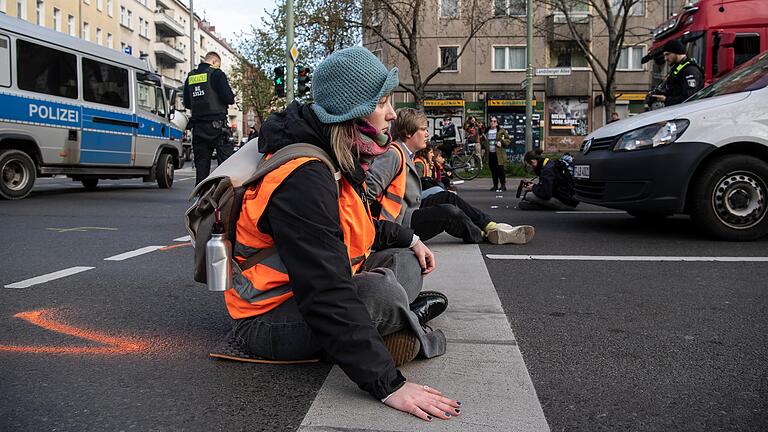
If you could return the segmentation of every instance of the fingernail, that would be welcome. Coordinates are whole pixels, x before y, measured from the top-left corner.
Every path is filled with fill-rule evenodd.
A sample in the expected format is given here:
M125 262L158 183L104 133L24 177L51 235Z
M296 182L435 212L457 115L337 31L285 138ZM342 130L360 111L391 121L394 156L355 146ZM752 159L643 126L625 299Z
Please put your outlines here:
M454 410L458 415L460 413L460 409L454 409Z
M447 417L451 417L452 415L450 413L446 412L444 413Z
M433 418L433 417L428 415L428 419L430 422Z
M461 406L463 404L459 401L456 401L457 405Z

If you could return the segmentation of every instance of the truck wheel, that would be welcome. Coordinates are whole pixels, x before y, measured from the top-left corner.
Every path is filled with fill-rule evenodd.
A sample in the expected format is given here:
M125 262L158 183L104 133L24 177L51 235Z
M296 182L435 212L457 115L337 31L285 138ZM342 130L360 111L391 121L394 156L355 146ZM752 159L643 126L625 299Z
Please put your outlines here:
M85 188L85 189L90 190L96 190L99 179L97 178L86 178L81 180L81 182Z
M174 165L172 156L167 153L162 153L159 158L156 167L156 177L158 186L162 189L171 188L174 180Z
M751 241L768 234L768 164L757 158L745 155L727 155L708 164L694 181L690 199L690 213L693 220L699 228L711 235L720 239L734 241Z
M36 178L36 169L34 161L26 153L19 150L11 149L0 150L0 197L11 200L25 198L31 191L34 185Z

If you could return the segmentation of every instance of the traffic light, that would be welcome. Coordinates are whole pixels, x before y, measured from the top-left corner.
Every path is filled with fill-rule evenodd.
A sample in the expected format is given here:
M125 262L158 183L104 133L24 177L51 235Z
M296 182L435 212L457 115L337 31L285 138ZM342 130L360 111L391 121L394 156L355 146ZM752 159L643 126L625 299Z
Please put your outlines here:
M309 67L299 67L298 72L298 85L297 92L298 96L302 96L306 94L309 90L308 85L310 81L310 73L311 71Z
M281 97L285 97L285 84L284 69L282 66L274 67L274 91L276 96Z

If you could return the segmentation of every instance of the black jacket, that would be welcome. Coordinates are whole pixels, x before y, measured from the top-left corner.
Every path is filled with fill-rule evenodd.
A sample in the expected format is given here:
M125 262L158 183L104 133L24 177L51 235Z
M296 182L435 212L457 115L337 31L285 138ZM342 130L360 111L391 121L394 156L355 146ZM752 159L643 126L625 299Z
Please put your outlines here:
M691 59L686 58L682 63L677 63L672 66L666 82L666 90L664 94L666 97L665 106L675 105L683 102L689 97L698 91L703 87L703 73L700 67Z
M296 301L302 314L325 351L359 387L381 400L401 386L405 380L397 369L356 290L352 280L350 264L341 229L335 181L327 167L321 162L309 162L295 170L275 191L258 225L259 229L273 237L279 254L288 272ZM261 153L270 153L290 144L301 142L317 145L334 158L330 143L330 127L319 122L309 105L300 105L294 101L284 112L271 115L262 126L259 144ZM391 247L409 247L413 235L412 231L390 222L377 223L375 250ZM359 166L354 172L342 172L343 177L354 186L363 201L365 173Z
M210 86L213 88L223 104L230 105L235 104L235 96L229 84L225 73L217 68L213 68L209 63L201 62L193 72L198 71L203 71L209 68L213 69L210 76L211 78ZM183 103L185 107L191 110L192 98L190 88L188 84L188 79L184 81L183 96ZM197 120L217 120L226 119L227 115L226 110L224 112L208 114L204 116L197 116L193 113Z
M539 198L546 200L555 198L567 205L576 206L579 202L573 198L575 192L572 181L568 174L558 169L556 164L560 161L550 160L544 165L545 158L539 158L535 172L539 177L539 182L533 186L532 191Z

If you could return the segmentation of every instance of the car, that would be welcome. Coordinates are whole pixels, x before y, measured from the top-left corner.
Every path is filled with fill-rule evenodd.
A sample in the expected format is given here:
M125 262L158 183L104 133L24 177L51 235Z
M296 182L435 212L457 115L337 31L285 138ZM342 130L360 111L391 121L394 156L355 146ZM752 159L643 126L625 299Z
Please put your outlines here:
M684 103L639 115L602 127L586 137L576 158L574 174L576 198L587 203L623 210L638 218L662 218L675 214L689 214L696 226L706 233L720 239L734 241L748 241L758 239L768 234L768 52L764 52L709 86L696 93Z

